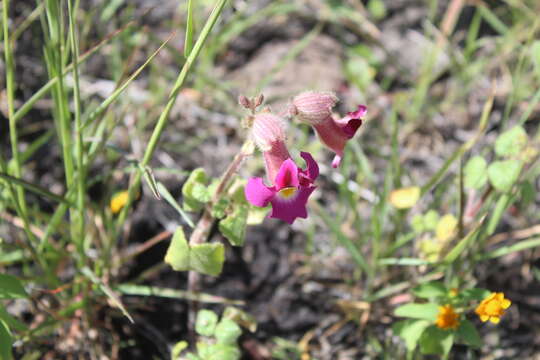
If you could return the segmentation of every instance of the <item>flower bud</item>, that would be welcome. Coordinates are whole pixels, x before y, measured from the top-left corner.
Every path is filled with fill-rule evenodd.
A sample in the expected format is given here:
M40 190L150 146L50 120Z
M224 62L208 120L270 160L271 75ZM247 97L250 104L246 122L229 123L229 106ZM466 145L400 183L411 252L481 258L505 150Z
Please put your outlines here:
M270 113L260 113L254 116L251 132L252 139L262 152L268 151L273 147L276 142L284 142L286 138L284 130L284 121L279 117Z
M238 98L238 104L247 109L249 109L252 107L251 102L246 96L242 95L241 94Z
M332 109L335 105L338 99L332 92L305 92L293 98L293 103L289 110L290 115L298 117L300 121L313 125L319 124L332 115Z

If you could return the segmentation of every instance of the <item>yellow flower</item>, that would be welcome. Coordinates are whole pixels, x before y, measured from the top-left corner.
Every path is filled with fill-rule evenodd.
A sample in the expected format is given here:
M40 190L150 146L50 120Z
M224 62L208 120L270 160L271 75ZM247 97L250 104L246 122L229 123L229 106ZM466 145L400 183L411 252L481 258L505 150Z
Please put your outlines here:
M504 298L504 293L501 292L497 293L491 293L487 298L483 299L476 309L475 312L480 318L482 322L490 321L495 324L499 323L501 316L504 315L506 309L511 306L511 301Z
M439 307L439 313L436 320L436 326L443 330L454 329L458 328L459 322L459 314L456 313L451 305L445 305Z
M449 292L449 296L451 297L455 297L459 295L459 290L456 288L452 288Z
M399 209L404 209L413 207L420 198L421 190L418 186L412 186L414 187L409 187L397 189L392 191L389 197L390 203L395 207Z
M128 197L128 191L122 191L117 193L115 193L110 202L110 208L113 214L116 214L121 211L121 210L125 205L127 203Z

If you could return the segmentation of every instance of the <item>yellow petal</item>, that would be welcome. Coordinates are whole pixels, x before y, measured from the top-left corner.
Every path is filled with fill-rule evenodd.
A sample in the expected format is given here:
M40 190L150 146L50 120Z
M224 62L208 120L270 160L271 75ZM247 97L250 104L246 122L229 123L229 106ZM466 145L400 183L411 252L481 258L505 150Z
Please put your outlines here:
M498 324L500 322L500 318L499 317L495 317L491 316L489 320L494 324Z
M507 309L511 305L511 301L507 299L504 299L501 304L501 306L503 309Z
M480 315L480 318L482 322L486 322L489 318L489 316L485 315Z
M420 196L420 188L416 186L412 187L408 187L395 190L391 192L389 199L390 203L395 207L399 209L403 209L410 208L415 205L418 200Z

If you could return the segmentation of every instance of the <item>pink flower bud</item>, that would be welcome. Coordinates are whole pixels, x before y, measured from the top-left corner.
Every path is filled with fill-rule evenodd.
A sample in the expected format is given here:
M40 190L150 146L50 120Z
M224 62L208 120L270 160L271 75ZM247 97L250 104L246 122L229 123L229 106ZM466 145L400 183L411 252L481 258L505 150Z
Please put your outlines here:
M332 110L338 100L338 99L332 92L305 92L293 98L293 103L289 110L290 115L298 117L300 121L306 122L311 125L315 125L320 123L331 116Z
M254 116L251 132L252 139L262 152L269 151L275 142L284 142L286 138L284 130L284 121L279 117L270 113L263 112Z

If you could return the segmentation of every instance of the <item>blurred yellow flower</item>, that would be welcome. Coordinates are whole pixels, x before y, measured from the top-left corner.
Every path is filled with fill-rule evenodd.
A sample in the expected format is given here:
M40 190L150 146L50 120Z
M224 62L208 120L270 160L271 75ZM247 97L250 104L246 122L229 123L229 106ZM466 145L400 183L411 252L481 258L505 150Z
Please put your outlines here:
M445 330L452 329L456 329L459 324L459 314L456 313L451 305L445 305L439 307L439 313L436 320L436 326L441 329Z
M458 220L451 214L447 214L440 219L436 227L436 235L437 239L444 243L453 237L456 231Z
M450 288L449 295L451 297L455 297L459 295L459 290L456 288L452 288L451 290Z
M505 309L509 308L511 304L511 300L505 299L504 293L501 292L497 293L492 293L481 302L476 309L475 312L480 318L482 322L490 321L495 324L499 323L501 316L505 314Z
M110 208L113 214L118 214L116 213L120 212L127 202L128 198L128 191L120 191L122 192L117 192L112 198L110 202Z
M419 199L420 195L420 188L416 186L412 187L409 187L397 189L392 191L389 197L390 203L395 207L399 209L403 209L410 208L416 204Z

